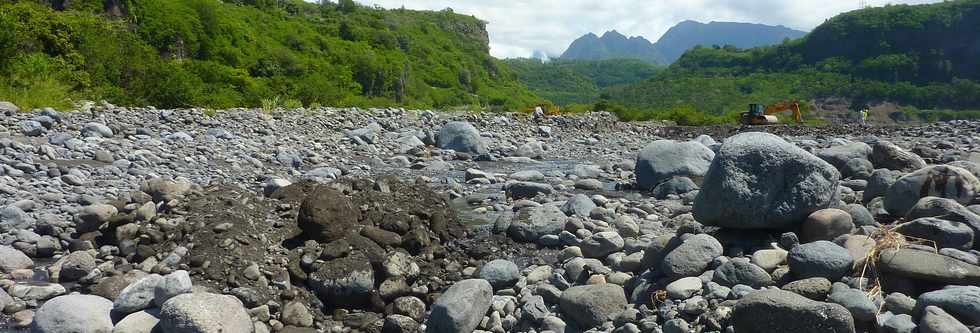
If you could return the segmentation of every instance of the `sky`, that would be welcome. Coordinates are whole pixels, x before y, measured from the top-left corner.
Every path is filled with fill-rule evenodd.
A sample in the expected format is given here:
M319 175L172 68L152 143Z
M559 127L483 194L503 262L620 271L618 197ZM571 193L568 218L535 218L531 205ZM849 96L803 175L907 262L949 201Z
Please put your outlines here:
M863 0L355 0L362 4L393 8L440 10L449 7L458 13L473 15L488 22L487 28L490 35L491 54L497 58L529 57L537 50L552 56L559 56L574 39L591 32L601 35L608 30L616 30L627 36L642 36L654 42L673 25L687 19L703 22L718 21L744 22L786 26L798 30L809 31L834 15L859 8ZM882 6L886 4L916 4L938 2L937 0L864 0L869 6Z

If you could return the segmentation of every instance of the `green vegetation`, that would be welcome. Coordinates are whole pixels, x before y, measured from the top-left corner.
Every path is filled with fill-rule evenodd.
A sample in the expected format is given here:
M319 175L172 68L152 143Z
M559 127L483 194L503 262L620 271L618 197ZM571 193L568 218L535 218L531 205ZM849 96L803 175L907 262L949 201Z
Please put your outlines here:
M0 78L0 100L11 100L25 109L41 106L67 107L71 99L106 99L116 104L167 107L202 106L208 107L325 105L350 106L399 106L425 108L461 107L484 110L516 110L539 101L503 63L489 56L485 23L471 16L458 15L449 10L438 12L382 9L359 6L348 0L315 4L297 0L139 0L100 0L56 1L53 7L46 1L22 1L0 0Z
M963 110L980 110L980 47L980 36L975 33L980 20L980 0L960 0L920 6L900 5L866 9L843 14L829 20L804 38L769 47L742 49L729 46L699 47L688 51L668 69L643 82L603 90L604 106L621 105L619 113L629 119L649 119L678 118L677 113L707 113L707 120L695 119L694 123L728 120L743 110L748 103L770 103L790 99L811 100L823 97L845 97L852 101L852 110L871 104L888 101L911 107L905 118L923 120L942 120L977 117L980 113Z
M613 86L639 82L645 80L661 70L659 66L651 65L641 60L629 59L617 59L593 61L581 60L554 60L546 62L536 59L508 59L503 61L512 68L519 78L523 82L536 94L554 103L562 106L566 109L580 109L583 104L591 104L596 102L602 89Z

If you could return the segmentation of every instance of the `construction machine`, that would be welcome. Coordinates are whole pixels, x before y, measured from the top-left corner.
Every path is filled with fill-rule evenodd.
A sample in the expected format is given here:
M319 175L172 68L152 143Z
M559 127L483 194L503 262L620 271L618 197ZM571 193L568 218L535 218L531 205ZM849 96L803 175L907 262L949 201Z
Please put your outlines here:
M785 101L766 106L759 104L750 104L748 112L741 113L740 118L740 123L744 125L767 125L778 124L779 121L775 114L787 111L792 111L796 124L802 124L802 117L798 101Z

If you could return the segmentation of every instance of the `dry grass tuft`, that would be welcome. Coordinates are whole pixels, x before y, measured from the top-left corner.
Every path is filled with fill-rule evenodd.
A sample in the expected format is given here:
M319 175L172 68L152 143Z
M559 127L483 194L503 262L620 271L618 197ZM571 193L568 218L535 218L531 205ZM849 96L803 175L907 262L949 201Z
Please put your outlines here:
M876 299L884 297L886 293L883 289L880 278L881 274L877 267L882 252L888 250L898 250L906 247L912 244L921 245L931 245L936 253L938 248L934 241L925 239L907 236L895 231L896 227L902 221L898 221L890 225L883 225L874 234L867 236L875 241L875 246L868 251L865 258L860 277L862 281L870 275L873 279L867 279L874 284L867 292L868 297L873 301ZM879 315L882 310L884 303L878 308ZM866 286L860 285L860 289L864 290Z

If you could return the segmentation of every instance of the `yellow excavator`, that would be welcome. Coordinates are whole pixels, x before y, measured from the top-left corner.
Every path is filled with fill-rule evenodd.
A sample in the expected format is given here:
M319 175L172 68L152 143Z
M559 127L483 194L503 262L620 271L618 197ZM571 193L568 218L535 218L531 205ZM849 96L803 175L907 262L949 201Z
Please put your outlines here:
M802 118L799 103L795 101L784 101L766 106L759 104L750 104L748 112L741 113L740 118L740 123L744 125L767 125L778 124L779 120L774 114L792 110L796 124L802 124Z

